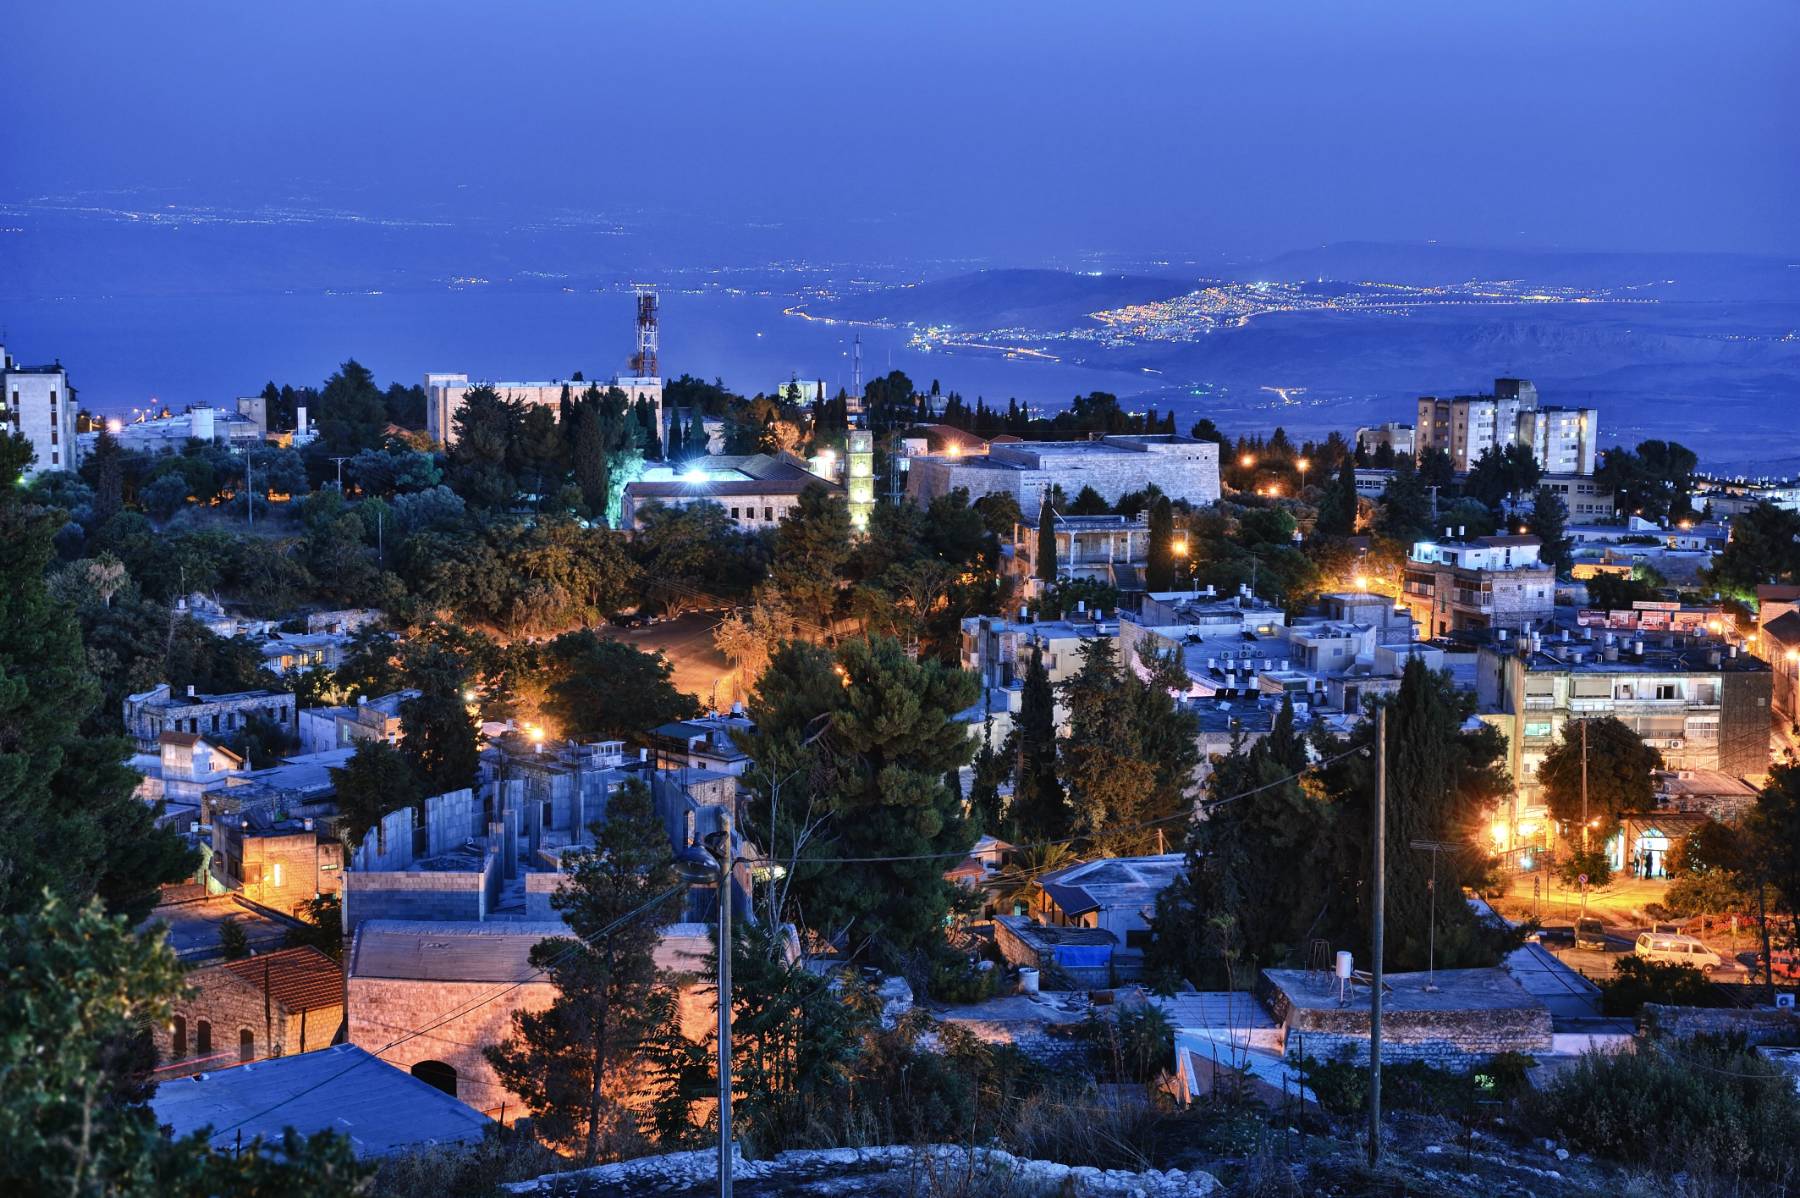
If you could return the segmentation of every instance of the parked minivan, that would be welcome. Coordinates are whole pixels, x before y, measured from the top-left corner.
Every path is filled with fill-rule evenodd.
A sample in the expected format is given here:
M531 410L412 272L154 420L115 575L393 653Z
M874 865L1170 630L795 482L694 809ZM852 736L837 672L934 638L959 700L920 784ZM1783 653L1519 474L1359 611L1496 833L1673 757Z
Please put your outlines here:
M1642 933L1636 940L1634 954L1639 957L1658 962L1691 966L1709 977L1716 970L1726 967L1724 959L1697 938L1687 935L1664 933Z

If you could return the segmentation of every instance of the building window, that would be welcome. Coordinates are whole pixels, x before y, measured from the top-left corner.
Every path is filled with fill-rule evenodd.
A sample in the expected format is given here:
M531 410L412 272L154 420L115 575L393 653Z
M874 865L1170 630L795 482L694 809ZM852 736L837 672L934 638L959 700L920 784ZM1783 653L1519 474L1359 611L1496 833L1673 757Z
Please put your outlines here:
M731 518L735 521L740 519L740 507L735 506L730 509Z
M1125 934L1125 947L1135 949L1146 949L1150 946L1152 939L1151 929L1128 929Z
M249 1063L255 1059L255 1042L253 1033L249 1028L240 1029L239 1044L239 1057L240 1063Z
M273 884L276 888L280 888L283 884L284 880L284 867L282 862L274 862L272 868L272 878Z
M184 1015L179 1015L174 1016L172 1027L172 1055L175 1060L183 1060L187 1055L187 1022Z
M772 506L764 506L764 522L773 522L774 518L774 512Z
M433 1060L425 1060L413 1065L410 1071L413 1076L453 1097L457 1095L458 1074L454 1067L444 1062Z
M196 1053L203 1058L210 1055L212 1051L212 1028L209 1021L203 1019L198 1021L196 1028Z

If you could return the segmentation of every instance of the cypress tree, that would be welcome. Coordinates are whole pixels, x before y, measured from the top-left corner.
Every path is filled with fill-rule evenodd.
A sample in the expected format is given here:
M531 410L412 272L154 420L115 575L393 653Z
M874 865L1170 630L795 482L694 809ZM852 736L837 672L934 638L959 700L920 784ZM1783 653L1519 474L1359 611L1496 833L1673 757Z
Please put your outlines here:
M1316 527L1319 534L1331 536L1354 536L1358 505L1354 458L1346 457L1334 482L1327 490L1320 508Z
M1048 585L1053 585L1057 577L1057 556L1055 534L1055 515L1048 493L1041 503L1039 520L1037 554L1037 577Z
M1560 572L1570 565L1571 540L1566 533L1566 508L1561 497L1548 487L1539 487L1535 493L1529 524L1532 533L1543 541L1542 558Z
M1176 567L1173 543L1174 535L1173 512L1170 500L1165 496L1160 498L1152 505L1149 517L1149 541L1146 571L1146 589L1151 592L1173 591L1176 580Z
M1069 834L1070 815L1056 769L1055 695L1043 662L1041 646L1034 644L1022 685L1020 711L1012 738L1014 751L1014 794L1009 816L1014 838L1028 841L1056 839Z

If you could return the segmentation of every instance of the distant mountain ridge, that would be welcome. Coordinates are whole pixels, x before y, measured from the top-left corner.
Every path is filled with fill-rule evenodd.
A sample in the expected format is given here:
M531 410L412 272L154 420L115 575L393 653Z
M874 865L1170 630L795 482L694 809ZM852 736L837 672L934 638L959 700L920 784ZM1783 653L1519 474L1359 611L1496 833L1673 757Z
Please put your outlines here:
M1011 268L984 270L809 306L809 312L840 319L949 326L966 329L1021 329L1037 332L1053 332L1077 326L1092 312L1183 295L1200 285L1195 279L1170 276L1110 274L1096 276L1049 269Z
M1432 286L1483 280L1521 279L1547 287L1610 288L1656 284L1642 293L1649 298L1690 301L1800 302L1800 252L1789 258L1707 253L1632 253L1499 249L1420 243L1342 242L1291 252L1225 273L1238 281L1301 281L1319 279L1384 282Z

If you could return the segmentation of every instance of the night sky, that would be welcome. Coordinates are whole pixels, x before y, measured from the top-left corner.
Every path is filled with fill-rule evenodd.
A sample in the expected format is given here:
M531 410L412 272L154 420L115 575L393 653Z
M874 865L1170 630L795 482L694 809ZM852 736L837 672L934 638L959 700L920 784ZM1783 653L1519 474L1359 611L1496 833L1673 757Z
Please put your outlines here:
M1784 253L1800 249L1800 159L1793 128L1800 101L1800 6L1786 0L1708 5L1685 2L1284 2L1043 3L653 2L236 3L25 3L9 8L0 198L176 187L204 203L311 194L383 213L454 203L467 212L547 200L648 206L712 219L784 222L800 251L878 221L889 250L1024 258L1084 251L1274 253L1336 239L1429 239L1495 246Z

